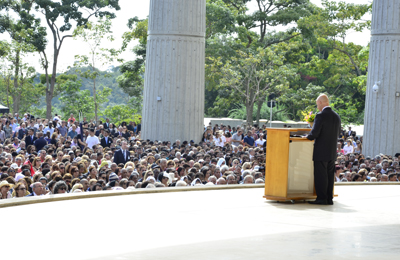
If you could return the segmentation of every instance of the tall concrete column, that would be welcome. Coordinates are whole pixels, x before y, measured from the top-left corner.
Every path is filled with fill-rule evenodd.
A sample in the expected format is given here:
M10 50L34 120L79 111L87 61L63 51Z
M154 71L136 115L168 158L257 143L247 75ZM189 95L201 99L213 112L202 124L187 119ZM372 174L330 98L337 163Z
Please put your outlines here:
M150 0L150 10L145 77L144 98L142 118L142 139L169 141L182 140L199 142L203 132L204 120L205 38L206 0Z
M364 143L363 154L371 156L374 156L380 153L392 155L400 151L400 1L394 0L373 0L373 8L369 62L364 125ZM373 87L376 82L380 82L378 91L374 92Z

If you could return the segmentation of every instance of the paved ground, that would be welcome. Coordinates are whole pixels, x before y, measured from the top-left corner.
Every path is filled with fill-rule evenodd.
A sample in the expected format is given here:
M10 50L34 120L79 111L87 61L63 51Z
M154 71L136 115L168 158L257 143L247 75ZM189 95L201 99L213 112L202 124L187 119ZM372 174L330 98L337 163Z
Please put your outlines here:
M75 200L13 207L0 209L2 223L1 232L2 236L1 259L74 259L119 259L260 259L398 259L400 252L400 186L337 186L334 191L339 195L334 206L316 206L303 203L276 203L263 199L263 189L248 189L146 194Z

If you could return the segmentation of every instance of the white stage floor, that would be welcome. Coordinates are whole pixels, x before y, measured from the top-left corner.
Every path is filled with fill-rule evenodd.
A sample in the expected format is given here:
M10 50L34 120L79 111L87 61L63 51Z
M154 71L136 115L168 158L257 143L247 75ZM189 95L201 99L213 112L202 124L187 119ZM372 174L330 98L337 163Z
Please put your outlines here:
M13 207L0 209L2 221L1 230L2 238L1 259L49 259L53 260L104 259L172 259L314 259L398 259L400 254L400 186L335 186L335 193L339 195L334 206L316 206L303 203L277 203L263 199L263 189L245 189L145 194L64 201Z

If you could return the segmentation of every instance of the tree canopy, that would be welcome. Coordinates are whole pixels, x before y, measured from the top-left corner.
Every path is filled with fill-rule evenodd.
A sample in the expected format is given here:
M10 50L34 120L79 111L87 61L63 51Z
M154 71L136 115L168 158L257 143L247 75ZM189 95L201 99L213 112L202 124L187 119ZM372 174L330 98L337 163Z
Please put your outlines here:
M301 120L304 113L315 110L315 99L321 92L330 95L332 105L341 116L344 123L363 123L363 116L368 66L369 46L360 46L348 41L348 34L370 29L371 21L364 17L372 11L372 4L351 4L340 1L322 0L322 8L306 0L206 0L206 65L205 116L214 117L233 116L246 119L248 124L265 116L270 108L266 107L267 96L274 93L278 106L272 109L273 118ZM118 0L56 1L47 0L27 1L10 1L0 0L0 10L15 14L0 16L0 33L8 34L11 41L0 41L0 58L4 61L1 66L0 89L6 94L1 101L13 106L13 110L25 110L25 102L31 102L41 109L46 106L46 118L50 115L52 109L62 113L79 108L93 109L93 113L117 118L119 113L141 114L146 57L148 19L131 18L126 22L127 30L123 36L123 44L112 49L99 48L101 40L113 38L110 19L116 18L115 11L120 9ZM90 55L78 56L79 64L71 64L71 69L63 73L58 72L57 64L60 51L67 39L74 36L79 37L92 46ZM25 55L31 52L39 53L45 73L37 79L36 72L26 65ZM131 47L136 59L126 61L118 60L119 66L100 72L97 64L104 65L111 61L116 61L115 56ZM46 53L46 47L49 43L53 53ZM38 13L44 16L43 22L39 19ZM32 98L23 93L34 93ZM46 35L46 27L50 30L50 35Z

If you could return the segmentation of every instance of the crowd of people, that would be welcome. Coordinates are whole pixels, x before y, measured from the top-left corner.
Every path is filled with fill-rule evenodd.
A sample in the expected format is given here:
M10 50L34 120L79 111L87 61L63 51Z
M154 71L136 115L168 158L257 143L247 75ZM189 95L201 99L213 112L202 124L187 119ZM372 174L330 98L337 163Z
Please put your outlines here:
M175 142L158 140L144 140L140 139L141 125L134 122L123 122L117 126L108 119L97 124L91 120L76 120L72 113L68 119L61 119L57 114L52 120L37 118L27 113L23 116L8 114L1 117L0 128L0 199L67 193L149 188L211 185L222 185L264 183L267 136L264 126L233 127L222 125L206 126L200 142L175 140ZM358 138L354 131L342 131L338 144L338 158L336 166L336 182L352 181L373 182L396 181L400 176L399 153L394 156L378 155L373 158L362 156L362 138Z

